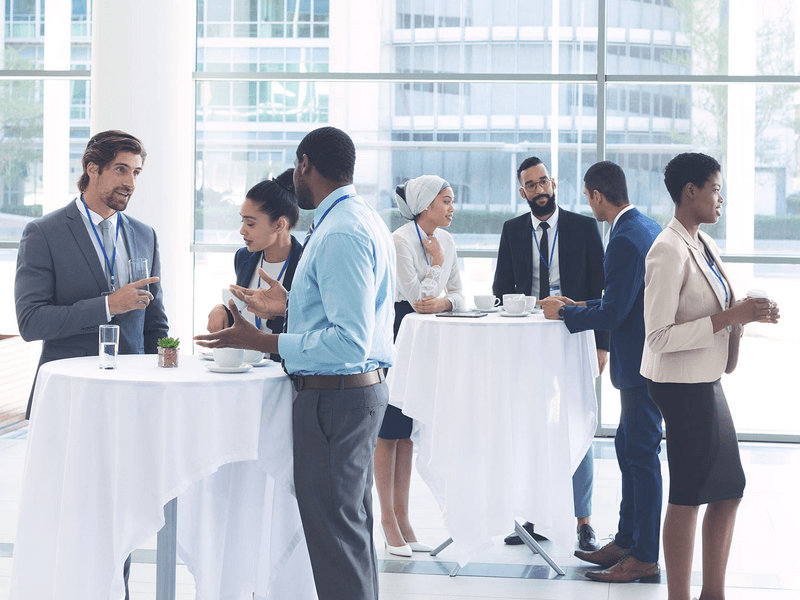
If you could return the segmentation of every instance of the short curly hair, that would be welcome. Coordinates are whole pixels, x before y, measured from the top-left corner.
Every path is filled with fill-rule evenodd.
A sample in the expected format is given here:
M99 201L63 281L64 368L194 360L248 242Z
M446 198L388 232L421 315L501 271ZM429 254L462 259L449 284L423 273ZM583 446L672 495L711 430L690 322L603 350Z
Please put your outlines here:
M702 153L682 153L673 158L664 169L664 182L671 197L676 206L680 205L682 191L687 183L692 183L696 186L703 187L711 176L721 171L721 164L712 157Z
M316 129L307 134L297 147L296 156L299 161L305 153L310 162L323 177L330 181L342 184L351 184L353 179L356 155L355 147L349 135L343 131L329 126Z

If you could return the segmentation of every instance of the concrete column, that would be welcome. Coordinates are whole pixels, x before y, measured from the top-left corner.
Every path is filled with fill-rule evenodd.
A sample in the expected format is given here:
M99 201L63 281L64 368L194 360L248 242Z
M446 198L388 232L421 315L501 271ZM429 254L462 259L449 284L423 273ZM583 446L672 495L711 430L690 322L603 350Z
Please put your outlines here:
M725 173L727 198L723 209L726 213L726 253L753 253L754 243L755 158L755 85L728 85L727 169ZM749 0L729 0L729 75L756 75L756 26L757 20L756 3Z
M70 92L70 82L66 80L44 80L43 113L43 183L42 206L45 214L62 207L69 201L69 126L71 99ZM45 15L44 70L70 70L71 14L71 2L46 2Z
M136 2L93 2L93 44L91 100L92 113L91 126L92 134L109 129L121 129L141 138L148 155L127 213L154 227L159 238L165 306L170 326L170 335L184 339L186 352L190 351L192 327L193 258L189 250L193 235L193 185L195 105L192 75L195 59L195 4L187 1L140 0Z

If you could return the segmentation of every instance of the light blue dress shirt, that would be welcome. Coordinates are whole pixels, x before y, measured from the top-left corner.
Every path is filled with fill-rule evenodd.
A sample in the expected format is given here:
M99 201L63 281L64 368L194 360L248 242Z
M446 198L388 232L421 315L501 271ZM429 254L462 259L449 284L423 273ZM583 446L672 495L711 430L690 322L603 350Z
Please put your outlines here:
M314 229L296 269L288 302L287 333L279 335L279 351L289 373L301 375L335 375L361 373L392 365L394 358L393 333L396 256L392 237L378 213L356 194L354 186L348 185L335 190L317 207L314 217ZM337 199L348 194L355 195L338 203L320 223L321 218Z

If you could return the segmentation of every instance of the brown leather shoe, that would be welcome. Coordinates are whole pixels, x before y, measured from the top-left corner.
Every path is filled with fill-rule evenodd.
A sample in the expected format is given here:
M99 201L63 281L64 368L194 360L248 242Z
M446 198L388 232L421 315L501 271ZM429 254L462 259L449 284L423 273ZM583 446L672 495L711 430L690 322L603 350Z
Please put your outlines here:
M598 550L592 552L580 551L575 551L574 555L580 559L597 565L604 568L610 567L616 564L624 557L630 554L630 550L621 548L613 540Z
M611 583L623 583L632 582L643 578L656 576L660 575L660 569L658 563L649 563L640 561L631 555L627 555L621 559L618 563L607 569L599 571L590 571L585 573L586 577L595 581Z

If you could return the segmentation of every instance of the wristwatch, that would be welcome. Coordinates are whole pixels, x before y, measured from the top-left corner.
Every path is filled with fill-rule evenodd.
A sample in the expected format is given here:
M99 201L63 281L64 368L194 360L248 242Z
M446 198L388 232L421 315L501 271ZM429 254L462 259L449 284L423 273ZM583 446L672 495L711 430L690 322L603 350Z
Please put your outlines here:
M565 306L563 305L559 308L558 313L558 315L559 319L563 321L564 320Z

